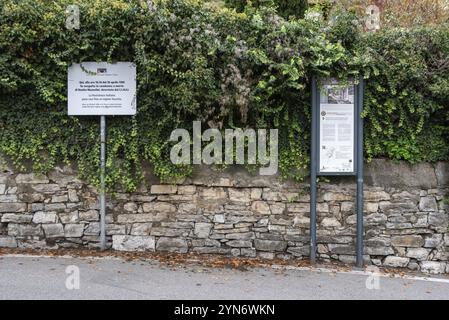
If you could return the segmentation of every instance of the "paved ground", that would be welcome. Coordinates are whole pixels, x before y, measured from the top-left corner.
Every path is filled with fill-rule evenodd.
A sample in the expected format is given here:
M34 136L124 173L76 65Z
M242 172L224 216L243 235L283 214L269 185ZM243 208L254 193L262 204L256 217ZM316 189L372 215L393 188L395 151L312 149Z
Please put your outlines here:
M127 262L115 259L85 259L13 256L2 256L0 260L0 299L212 299L216 300L221 299L449 299L449 277L444 277L427 279L421 278L408 279L381 277L368 279L368 287L379 289L368 289L366 284L368 278L367 274L326 272L328 271L259 269L244 271L229 269L212 269L191 265L174 269L161 266L155 262ZM73 288L77 283L75 277L79 268L80 289L67 290L66 284Z

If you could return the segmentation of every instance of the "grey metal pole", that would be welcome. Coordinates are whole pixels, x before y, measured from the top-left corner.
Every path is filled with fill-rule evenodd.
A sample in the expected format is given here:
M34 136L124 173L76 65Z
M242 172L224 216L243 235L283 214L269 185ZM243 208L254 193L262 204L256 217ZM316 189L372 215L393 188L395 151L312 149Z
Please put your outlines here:
M100 121L100 139L101 143L100 162L100 244L101 250L106 250L106 228L105 224L106 218L106 210L105 187L105 173L106 151L106 117L102 114Z
M316 194L317 190L316 181L317 175L316 165L316 161L317 149L316 151L317 130L318 120L316 115L317 113L315 109L317 108L317 85L315 77L313 77L312 82L312 123L311 146L311 164L310 166L311 170L310 175L310 260L312 264L316 263L316 221Z
M363 173L364 169L363 160L363 120L361 116L363 109L363 100L364 88L363 77L361 76L359 80L358 90L357 109L357 115L358 119L357 124L357 169L357 205L356 203L357 211L357 229L356 252L356 265L359 269L363 267L363 224L364 220L363 215Z

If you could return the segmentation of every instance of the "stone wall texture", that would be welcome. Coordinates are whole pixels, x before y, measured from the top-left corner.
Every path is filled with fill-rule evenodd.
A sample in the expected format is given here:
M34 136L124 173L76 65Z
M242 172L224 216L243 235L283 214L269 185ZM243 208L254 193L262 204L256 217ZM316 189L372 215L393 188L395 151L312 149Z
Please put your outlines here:
M172 185L161 185L148 169L146 185L133 194L119 192L107 200L107 243L115 250L189 252L250 257L297 259L309 257L309 184L281 181L276 177L251 176L243 169L234 167L224 171L215 171L208 167L199 167L191 177ZM391 267L401 267L433 273L449 272L449 238L448 227L449 163L411 165L383 160L374 160L365 167L365 260L367 264ZM0 247L43 248L85 247L99 247L99 207L97 190L77 178L76 170L69 167L57 167L47 175L17 172L8 165L3 165L0 176ZM355 211L355 178L329 178L319 183L318 198L318 255L320 259L353 263L355 259L356 216Z

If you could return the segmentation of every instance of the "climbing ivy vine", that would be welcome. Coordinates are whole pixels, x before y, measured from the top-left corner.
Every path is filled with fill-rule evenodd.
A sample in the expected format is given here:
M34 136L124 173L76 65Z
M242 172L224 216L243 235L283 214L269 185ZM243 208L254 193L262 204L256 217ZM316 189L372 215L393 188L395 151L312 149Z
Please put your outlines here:
M67 69L71 62L94 61L133 61L137 64L138 98L138 114L134 117L108 117L108 139L107 182L110 187L123 187L130 191L135 189L143 182L142 167L148 163L162 180L171 181L188 175L193 167L173 165L169 160L170 144L168 139L173 128L191 128L193 120L201 120L204 128L278 128L280 141L279 162L282 177L302 178L309 162L310 118L310 81L312 76L349 78L364 74L367 82L364 117L367 132L365 142L368 157L385 157L410 161L432 161L448 159L449 83L449 34L447 25L409 30L398 29L384 30L375 34L364 33L360 20L350 13L340 15L330 23L314 18L284 20L273 8L249 7L239 13L234 10L205 6L201 0L176 0L154 1L122 0L101 1L97 0L0 0L0 151L22 169L30 162L33 170L46 172L60 162L76 164L82 177L97 184L99 157L99 120L94 117L67 117ZM80 29L66 29L67 5L77 4L80 9Z

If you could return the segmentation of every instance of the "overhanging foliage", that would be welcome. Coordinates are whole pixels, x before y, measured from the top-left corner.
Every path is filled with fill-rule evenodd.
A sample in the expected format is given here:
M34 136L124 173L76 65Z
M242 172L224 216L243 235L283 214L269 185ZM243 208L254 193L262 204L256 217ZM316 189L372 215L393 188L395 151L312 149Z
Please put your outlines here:
M299 178L309 163L310 103L310 82L312 74L345 78L363 73L368 78L365 103L366 151L369 157L386 157L414 162L448 159L449 61L449 30L447 26L409 30L385 30L375 34L364 34L360 22L351 15L341 15L332 26L319 20L290 19L286 21L271 9L248 9L242 13L224 9L206 9L200 1L176 0L159 1L149 8L146 1L128 0L99 1L86 0L74 1L80 8L81 30L68 30L65 26L67 16L65 9L73 0L0 0L0 151L10 157L19 166L27 159L33 160L35 170L48 170L60 161L77 163L83 177L97 184L99 157L98 118L66 116L66 99L67 67L71 62L94 61L135 61L138 72L138 114L134 117L110 117L108 135L108 182L110 186L120 183L130 190L140 185L142 163L149 161L158 176L165 180L184 176L190 172L190 167L173 166L170 162L168 137L174 128L191 128L192 120L202 120L204 130L209 126L220 128L248 127L255 128L280 128L280 168L283 176Z

